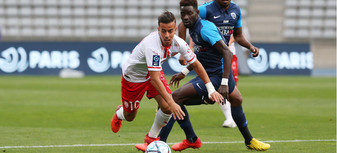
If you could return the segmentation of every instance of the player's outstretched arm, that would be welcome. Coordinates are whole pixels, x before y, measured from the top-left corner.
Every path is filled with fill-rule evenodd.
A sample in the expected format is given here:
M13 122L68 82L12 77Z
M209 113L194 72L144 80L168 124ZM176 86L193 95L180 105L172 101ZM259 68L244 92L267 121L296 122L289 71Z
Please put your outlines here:
M181 109L179 105L175 103L171 95L166 91L165 87L161 81L160 78L160 71L149 71L149 72L151 79L151 83L158 92L164 99L169 106L169 108L172 114L174 119L178 119L180 120L184 119L185 114L184 113Z
M253 57L254 57L258 56L259 52L259 49L251 44L245 37L242 32L242 27L238 28L235 28L234 31L233 35L236 41L242 46L248 49L253 53Z
M229 96L228 79L230 74L232 59L233 54L232 53L228 47L224 42L223 40L218 40L214 45L214 46L217 50L218 51L223 55L223 73L221 85L218 90L220 94L224 96L225 99L229 100Z

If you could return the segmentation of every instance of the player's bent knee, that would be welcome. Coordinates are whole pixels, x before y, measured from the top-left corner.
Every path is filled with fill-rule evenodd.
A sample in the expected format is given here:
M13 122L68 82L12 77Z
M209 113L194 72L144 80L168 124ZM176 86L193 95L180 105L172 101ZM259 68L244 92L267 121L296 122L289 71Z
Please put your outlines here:
M172 93L172 96L174 100L177 104L182 104L183 102L183 97L182 99L180 92L179 94L179 90L176 90L176 91Z
M163 112L166 114L171 114L169 107L170 106L163 106L160 108L162 111Z
M237 106L241 106L242 104L242 96L234 96L236 97L231 97L230 100L231 106L236 107Z
M130 122L134 120L136 116L136 114L132 113L130 114L124 114L125 120Z

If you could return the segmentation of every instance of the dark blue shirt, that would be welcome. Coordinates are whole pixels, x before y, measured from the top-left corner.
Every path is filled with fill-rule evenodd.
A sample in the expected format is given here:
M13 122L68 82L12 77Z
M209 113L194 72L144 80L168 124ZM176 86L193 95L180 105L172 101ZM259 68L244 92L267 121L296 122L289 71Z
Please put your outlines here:
M221 75L222 73L222 63L221 61L223 57L223 55L221 54L215 49L214 44L220 40L225 40L222 36L220 32L217 28L212 22L198 18L198 19L192 28L189 29L189 32L192 39L195 44L195 53L197 56L197 58L201 63L209 75L215 74L216 75Z
M199 11L199 16L203 19L205 19L210 21L214 23L218 28L223 36L226 40L225 42L228 46L228 43L230 39L230 35L233 34L234 28L238 28L242 27L241 22L241 15L242 15L240 7L233 2L231 2L229 8L226 10L219 5L216 1L211 1L213 2L206 3L198 7Z

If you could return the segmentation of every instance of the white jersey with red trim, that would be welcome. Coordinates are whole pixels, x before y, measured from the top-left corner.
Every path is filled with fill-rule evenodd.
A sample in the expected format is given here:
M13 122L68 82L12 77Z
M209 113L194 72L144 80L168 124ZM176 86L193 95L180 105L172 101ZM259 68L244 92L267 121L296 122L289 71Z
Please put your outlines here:
M196 55L191 50L186 42L182 39L175 35L174 35L171 46L165 48L162 44L158 31L154 31L143 39L133 50L129 57L122 66L122 70L123 76L127 81L136 83L139 82L144 82L148 80L149 76L148 71L161 71L162 69L161 64L169 58L179 53L183 55L185 59L189 64L193 63L196 59Z

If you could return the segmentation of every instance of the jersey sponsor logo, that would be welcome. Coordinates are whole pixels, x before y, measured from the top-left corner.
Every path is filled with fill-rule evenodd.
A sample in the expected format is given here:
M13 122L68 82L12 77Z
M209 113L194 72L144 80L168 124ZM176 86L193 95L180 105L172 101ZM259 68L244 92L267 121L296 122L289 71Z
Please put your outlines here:
M158 55L153 55L153 59L152 64L154 66L159 66L160 58L160 56Z
M228 36L232 34L233 34L234 30L234 26L219 26L218 28L222 35L223 34L224 36Z
M215 19L216 19L220 17L220 15L216 16L212 17Z
M229 20L224 20L223 23L229 23Z
M234 19L236 19L236 15L233 11L231 14L231 17Z

